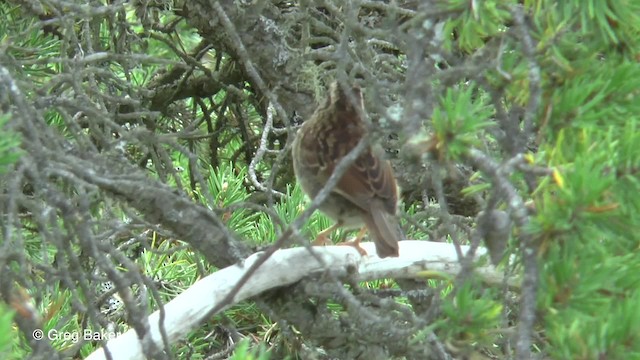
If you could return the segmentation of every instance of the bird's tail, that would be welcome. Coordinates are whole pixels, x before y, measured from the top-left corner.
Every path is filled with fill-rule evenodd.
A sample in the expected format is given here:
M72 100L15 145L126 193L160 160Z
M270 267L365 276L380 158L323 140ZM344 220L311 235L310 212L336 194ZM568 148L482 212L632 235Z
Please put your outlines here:
M405 237L394 214L388 213L381 202L373 201L371 212L371 217L365 221L367 227L375 243L377 255L381 258L390 257L399 257L399 246L398 242Z

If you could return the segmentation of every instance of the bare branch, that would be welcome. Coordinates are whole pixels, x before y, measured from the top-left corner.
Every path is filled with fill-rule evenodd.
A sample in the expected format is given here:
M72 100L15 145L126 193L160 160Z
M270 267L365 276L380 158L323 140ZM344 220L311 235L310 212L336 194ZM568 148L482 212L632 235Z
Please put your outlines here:
M212 314L212 310L221 311L236 303L258 295L270 289L292 284L304 279L316 276L328 272L339 278L351 278L357 281L366 281L385 278L411 278L420 279L422 272L429 271L455 276L461 269L456 251L450 244L408 240L400 242L401 257L381 259L375 256L362 257L354 248L341 246L332 246L314 249L315 255L303 248L279 250L263 262L264 254L260 253L254 254L239 264L220 270L199 281L164 306L166 317L164 323L169 341L173 343L184 336ZM126 360L145 359L138 337L134 331L130 331L109 341L106 345L114 358ZM476 267L477 273L489 284L499 286L503 280L503 275L490 265ZM150 314L148 325L150 329L148 336L155 344L161 344L158 322L159 313ZM258 262L262 262L259 272L253 273L245 282L245 286L234 292L235 284L240 283L245 276ZM88 360L106 359L101 348L89 356ZM375 253L374 244L369 242L361 245L370 253ZM231 302L227 301L228 293L235 293ZM513 279L509 283L517 287L517 280ZM484 250L480 248L479 254L485 254Z

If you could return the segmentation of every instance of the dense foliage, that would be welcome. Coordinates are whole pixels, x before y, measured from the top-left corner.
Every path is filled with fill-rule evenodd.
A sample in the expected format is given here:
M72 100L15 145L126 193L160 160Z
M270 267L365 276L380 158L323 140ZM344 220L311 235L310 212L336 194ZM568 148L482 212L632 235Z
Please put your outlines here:
M319 213L301 219L308 204L292 174L289 151L298 124L309 116L332 80L362 85L374 141L386 147L402 188L401 220L409 238L488 247L509 279L516 279L520 286L491 287L475 274L471 253L461 257L462 271L455 279L428 272L414 281L386 279L360 284L327 283L328 292L318 294L302 283L229 308L163 353L153 355L184 359L349 358L477 358L640 359L640 182L640 2L632 0L415 1L115 1L69 2L55 1L7 1L0 4L0 226L0 358L81 358L102 345L100 341L77 342L72 336L33 339L34 330L74 335L84 330L120 332L139 327L144 317L202 277L276 243L299 218L304 224L285 246L300 246L332 223Z

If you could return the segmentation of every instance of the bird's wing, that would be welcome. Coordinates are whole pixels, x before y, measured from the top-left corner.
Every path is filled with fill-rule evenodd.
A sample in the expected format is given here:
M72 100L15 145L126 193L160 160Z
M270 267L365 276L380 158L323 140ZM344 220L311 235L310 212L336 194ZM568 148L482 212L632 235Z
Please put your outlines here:
M389 162L374 154L371 149L367 149L350 167L345 173L333 191L343 196L358 206L367 210L371 209L372 200L377 200L381 202L388 213L395 214L397 201L397 188L392 168Z

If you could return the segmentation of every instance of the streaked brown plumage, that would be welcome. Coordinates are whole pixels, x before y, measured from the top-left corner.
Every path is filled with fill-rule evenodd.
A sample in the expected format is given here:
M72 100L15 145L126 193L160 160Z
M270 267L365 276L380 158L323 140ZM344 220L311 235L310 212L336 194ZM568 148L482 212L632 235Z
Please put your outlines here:
M321 206L320 210L336 221L335 225L319 234L319 239L339 227L350 228L367 227L375 243L378 257L398 257L398 242L403 236L395 215L398 197L396 181L390 163L383 159L383 152L381 148L374 146L366 149L347 170L336 186ZM303 190L312 198L323 188L338 162L356 146L361 138L366 135L367 129L360 116L363 111L363 101L361 91L358 87L344 91L336 81L331 86L326 100L302 126L295 139L292 152L295 174ZM356 239L355 244L357 248L360 239Z

